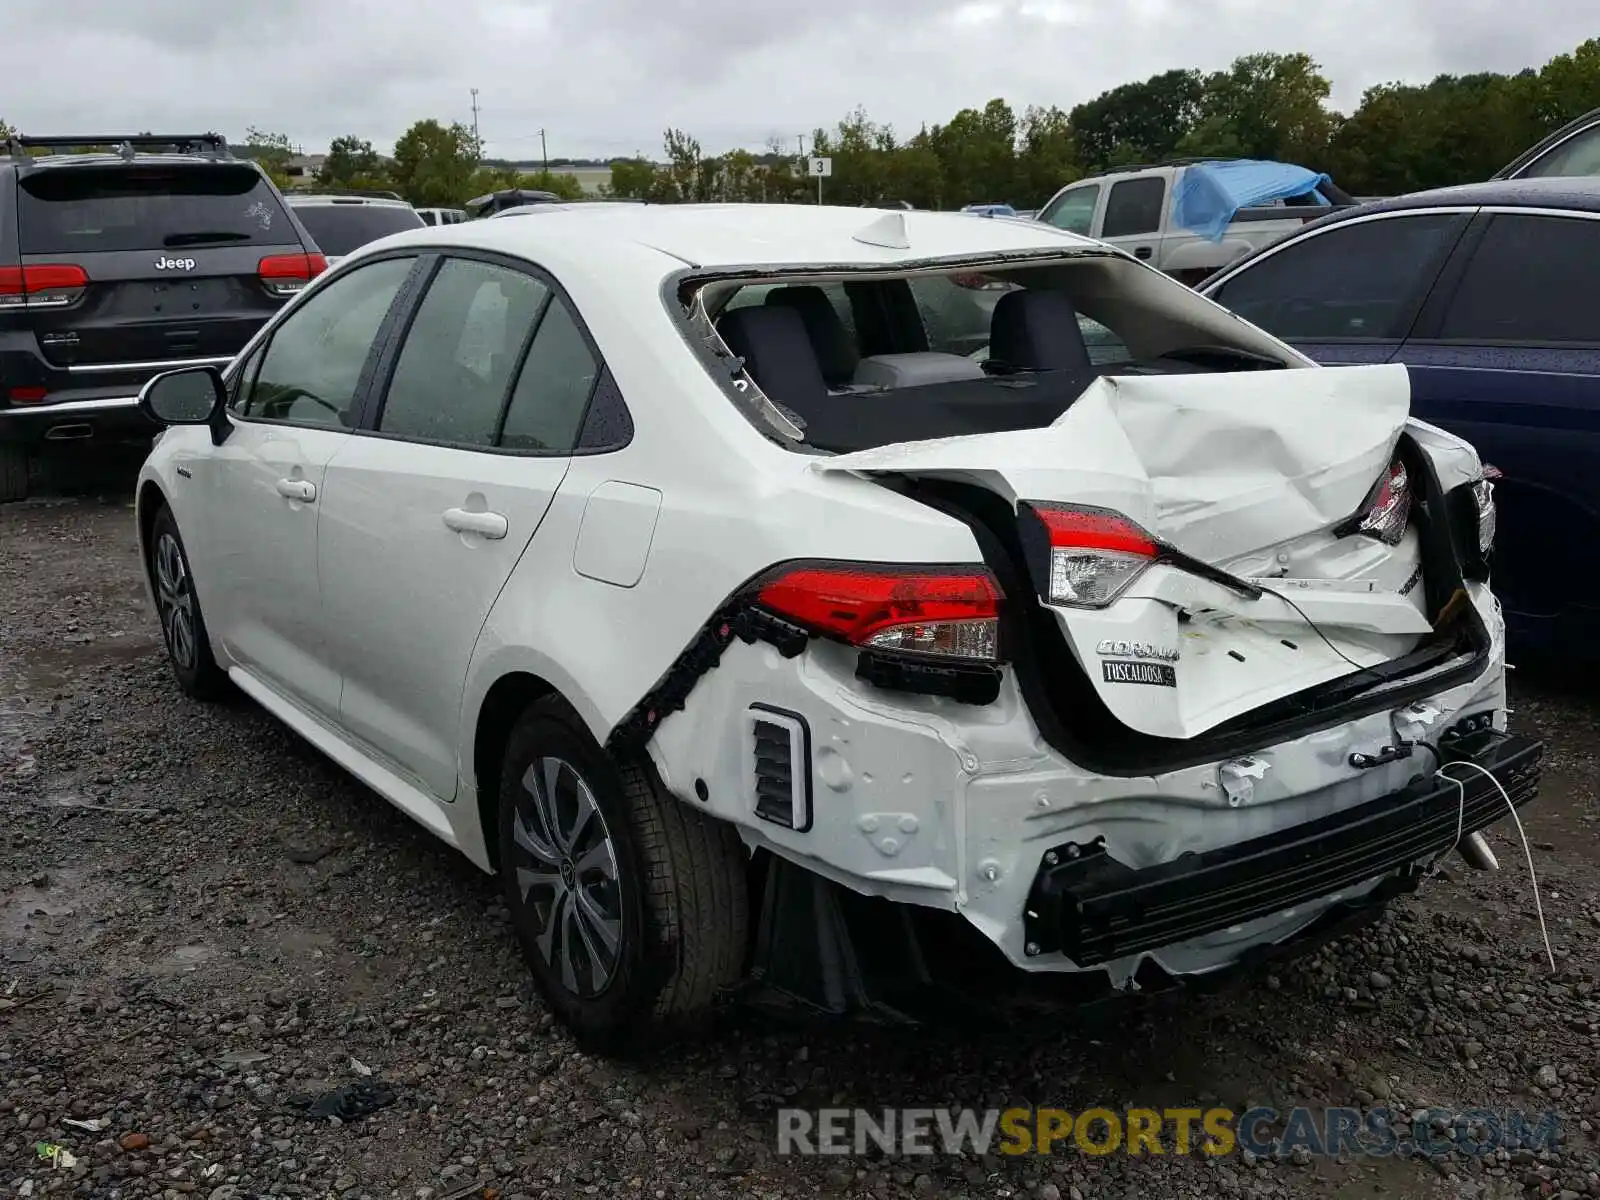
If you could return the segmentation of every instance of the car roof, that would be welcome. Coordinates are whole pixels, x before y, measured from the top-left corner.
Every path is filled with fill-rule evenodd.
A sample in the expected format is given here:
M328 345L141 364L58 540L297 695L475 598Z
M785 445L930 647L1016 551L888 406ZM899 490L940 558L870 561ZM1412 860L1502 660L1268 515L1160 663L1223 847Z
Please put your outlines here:
M552 266L605 247L614 260L629 248L642 269L649 259L659 279L662 255L671 257L677 267L714 268L806 266L899 267L934 259L1077 251L1115 252L1108 246L1036 222L994 220L970 214L803 205L753 204L575 204L554 206L535 220L480 220L395 235L382 244L392 247L409 242L498 250ZM855 240L857 233L890 245ZM907 246L894 246L902 230Z

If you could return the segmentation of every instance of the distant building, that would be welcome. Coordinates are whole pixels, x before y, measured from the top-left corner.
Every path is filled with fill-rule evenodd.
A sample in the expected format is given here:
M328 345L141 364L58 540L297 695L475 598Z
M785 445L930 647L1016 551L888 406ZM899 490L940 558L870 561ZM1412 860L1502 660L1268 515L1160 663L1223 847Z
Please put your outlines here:
M309 188L314 186L318 174L326 160L326 154L315 154L309 155L300 154L290 157L285 167L285 172L288 177L290 189Z

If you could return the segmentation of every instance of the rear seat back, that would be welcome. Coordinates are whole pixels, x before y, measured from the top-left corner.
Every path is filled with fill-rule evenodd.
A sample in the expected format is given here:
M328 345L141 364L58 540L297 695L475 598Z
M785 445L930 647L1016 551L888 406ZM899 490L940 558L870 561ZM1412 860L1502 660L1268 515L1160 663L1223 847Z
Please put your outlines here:
M991 318L989 358L1019 371L1084 370L1091 367L1091 359L1075 310L1066 296L1054 290L1017 290L1005 294L998 300Z
M769 399L786 408L803 414L827 396L828 388L800 313L792 307L763 305L738 308L723 313L716 323L718 333L731 351L744 359L746 370Z
M830 387L840 387L851 383L860 359L860 352L838 313L822 288L814 285L788 285L772 289L765 298L765 305L791 308L798 312L817 358L823 378Z

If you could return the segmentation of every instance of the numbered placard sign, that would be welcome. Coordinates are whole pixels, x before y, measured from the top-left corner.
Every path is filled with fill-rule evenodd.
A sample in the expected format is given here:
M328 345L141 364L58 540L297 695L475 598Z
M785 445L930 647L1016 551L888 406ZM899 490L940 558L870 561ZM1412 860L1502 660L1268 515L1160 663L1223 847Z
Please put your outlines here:
M808 172L810 176L818 178L831 177L833 164L831 157L810 157L808 161Z

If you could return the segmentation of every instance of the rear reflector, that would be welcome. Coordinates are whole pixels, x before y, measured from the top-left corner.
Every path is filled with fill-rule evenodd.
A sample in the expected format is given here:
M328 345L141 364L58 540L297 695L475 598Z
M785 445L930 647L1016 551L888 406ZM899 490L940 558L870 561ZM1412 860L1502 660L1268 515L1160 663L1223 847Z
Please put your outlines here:
M809 729L803 716L757 704L747 714L750 742L748 788L753 801L755 814L763 820L803 832L811 827L811 774Z
M12 387L9 392L9 399L12 404L30 404L39 403L45 400L47 396L47 389L43 387L31 386L29 387Z
M757 602L763 607L815 633L834 637L865 649L978 662L997 662L999 606L1004 594L987 568L843 563L802 563L778 568L757 585Z
M258 264L258 275L268 290L279 296L290 296L301 290L313 279L327 269L326 257L319 253L299 253L263 257Z
M82 267L70 264L44 264L38 265L0 267L0 309L62 307L72 304L81 297L88 283L88 275Z
M1126 516L1107 510L1033 502L1018 506L1026 543L1032 547L1028 558L1042 597L1050 604L1098 609L1114 601L1157 557L1161 548L1155 538Z

